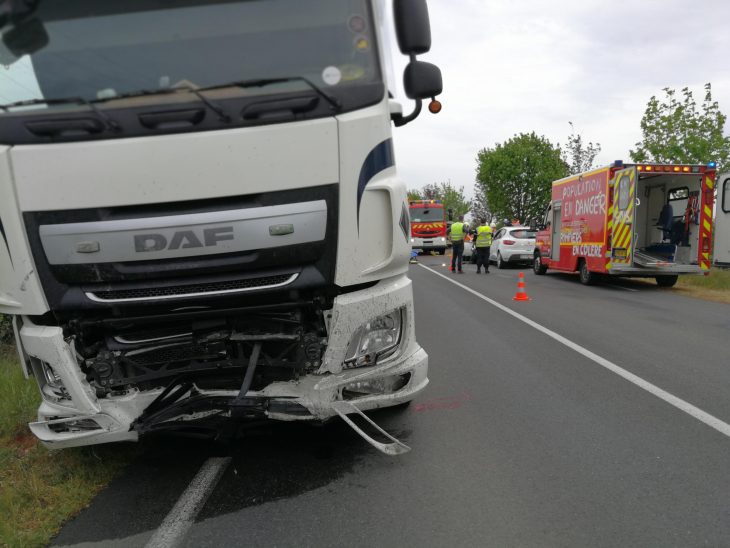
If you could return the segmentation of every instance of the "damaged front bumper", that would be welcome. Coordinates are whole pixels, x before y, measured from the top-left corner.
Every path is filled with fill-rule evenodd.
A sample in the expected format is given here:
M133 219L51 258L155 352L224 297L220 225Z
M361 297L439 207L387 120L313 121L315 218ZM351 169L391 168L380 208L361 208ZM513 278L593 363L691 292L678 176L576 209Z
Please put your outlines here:
M318 369L286 381L277 381L241 393L235 390L206 389L197 385L195 377L177 376L166 386L147 390L130 386L122 393L102 394L90 384L88 372L84 372L71 339L65 338L61 327L37 326L24 317L20 335L23 352L41 389L43 400L38 412L38 420L30 424L30 429L48 447L61 448L120 441L136 441L141 435L158 431L180 431L202 436L213 436L232 422L262 419L285 421L324 421L338 415L338 404L349 402L362 411L402 404L411 400L427 386L428 356L415 340L413 324L412 288L410 280L404 276L380 282L376 286L336 297L331 310L326 310L327 326L326 349ZM394 310L403 310L404 318L398 349L381 363L349 369L344 365L352 337L364 323Z

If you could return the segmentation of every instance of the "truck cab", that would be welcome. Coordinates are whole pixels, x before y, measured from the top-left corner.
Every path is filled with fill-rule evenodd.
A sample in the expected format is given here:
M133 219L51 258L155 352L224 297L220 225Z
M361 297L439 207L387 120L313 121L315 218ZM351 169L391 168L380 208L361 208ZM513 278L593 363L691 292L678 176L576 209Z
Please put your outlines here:
M173 430L216 437L225 421L260 419L320 421L336 416L335 403L346 401L360 411L408 402L426 387L428 357L415 338L411 282L406 276L410 247L406 186L395 169L391 127L415 120L424 100L442 92L439 69L415 58L430 48L428 13L424 0L395 0L393 14L400 50L412 58L405 75L406 93L417 105L409 116L390 98L384 74L388 26L384 3L369 0L259 1L172 0L168 2L71 0L64 2L3 2L0 82L0 313L12 315L24 372L38 383L43 400L31 429L47 446L62 447L135 439L148 432Z

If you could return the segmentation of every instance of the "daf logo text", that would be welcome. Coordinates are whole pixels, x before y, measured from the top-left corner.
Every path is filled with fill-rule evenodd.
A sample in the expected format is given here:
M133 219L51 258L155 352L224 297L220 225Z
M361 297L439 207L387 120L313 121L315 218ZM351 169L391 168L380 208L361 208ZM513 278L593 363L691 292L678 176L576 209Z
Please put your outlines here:
M194 248L213 247L224 241L229 241L234 240L233 227L218 227L216 228L208 228L197 232L193 230L183 230L174 232L171 237L157 233L140 234L134 236L134 243L135 251L140 253L167 250L190 249Z

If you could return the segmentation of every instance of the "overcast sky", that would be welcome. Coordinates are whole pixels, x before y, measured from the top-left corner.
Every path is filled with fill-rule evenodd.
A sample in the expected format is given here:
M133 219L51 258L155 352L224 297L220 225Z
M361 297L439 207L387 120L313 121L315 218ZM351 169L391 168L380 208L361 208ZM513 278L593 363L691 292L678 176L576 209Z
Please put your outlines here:
M730 0L429 0L433 40L432 51L420 58L439 65L444 77L443 112L435 116L425 110L419 119L404 127L394 129L398 167L410 188L448 180L457 186L464 186L467 196L473 196L477 152L522 132L534 131L555 143L565 143L570 132L569 120L586 140L601 143L600 165L618 159L629 160L629 151L641 137L640 120L651 95L663 96L662 87L691 88L700 102L704 95L703 85L711 81L714 95L724 113L730 114ZM392 53L397 97L403 100L405 113L411 112L412 104L403 94L401 82L406 59L394 45ZM27 87L37 87L28 63L16 63L13 76L19 94L27 96ZM13 90L1 89L0 98L13 101Z
M420 58L440 66L444 77L443 110L437 117L425 112L417 121L394 131L399 171L411 187L449 180L472 196L477 152L522 132L536 131L554 143L567 141L570 120L587 141L597 141L603 146L598 162L605 165L619 158L629 162L629 150L641 138L640 121L650 96L662 94L662 87L691 88L699 101L704 97L703 84L712 82L714 97L725 114L730 114L730 1L724 0L429 0L433 41L432 51ZM402 65L397 65L396 74L400 85ZM403 62L396 50L397 63ZM412 104L404 102L408 112Z

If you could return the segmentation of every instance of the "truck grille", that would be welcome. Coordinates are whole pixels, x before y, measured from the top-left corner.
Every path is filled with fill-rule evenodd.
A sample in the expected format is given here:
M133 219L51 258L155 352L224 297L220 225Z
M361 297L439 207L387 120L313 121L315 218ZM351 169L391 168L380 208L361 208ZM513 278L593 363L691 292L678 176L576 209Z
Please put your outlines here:
M187 285L116 290L87 292L86 296L93 301L102 302L119 302L153 300L179 298L218 294L235 293L263 289L277 288L290 284L297 278L299 274L285 274L279 275L247 279Z

